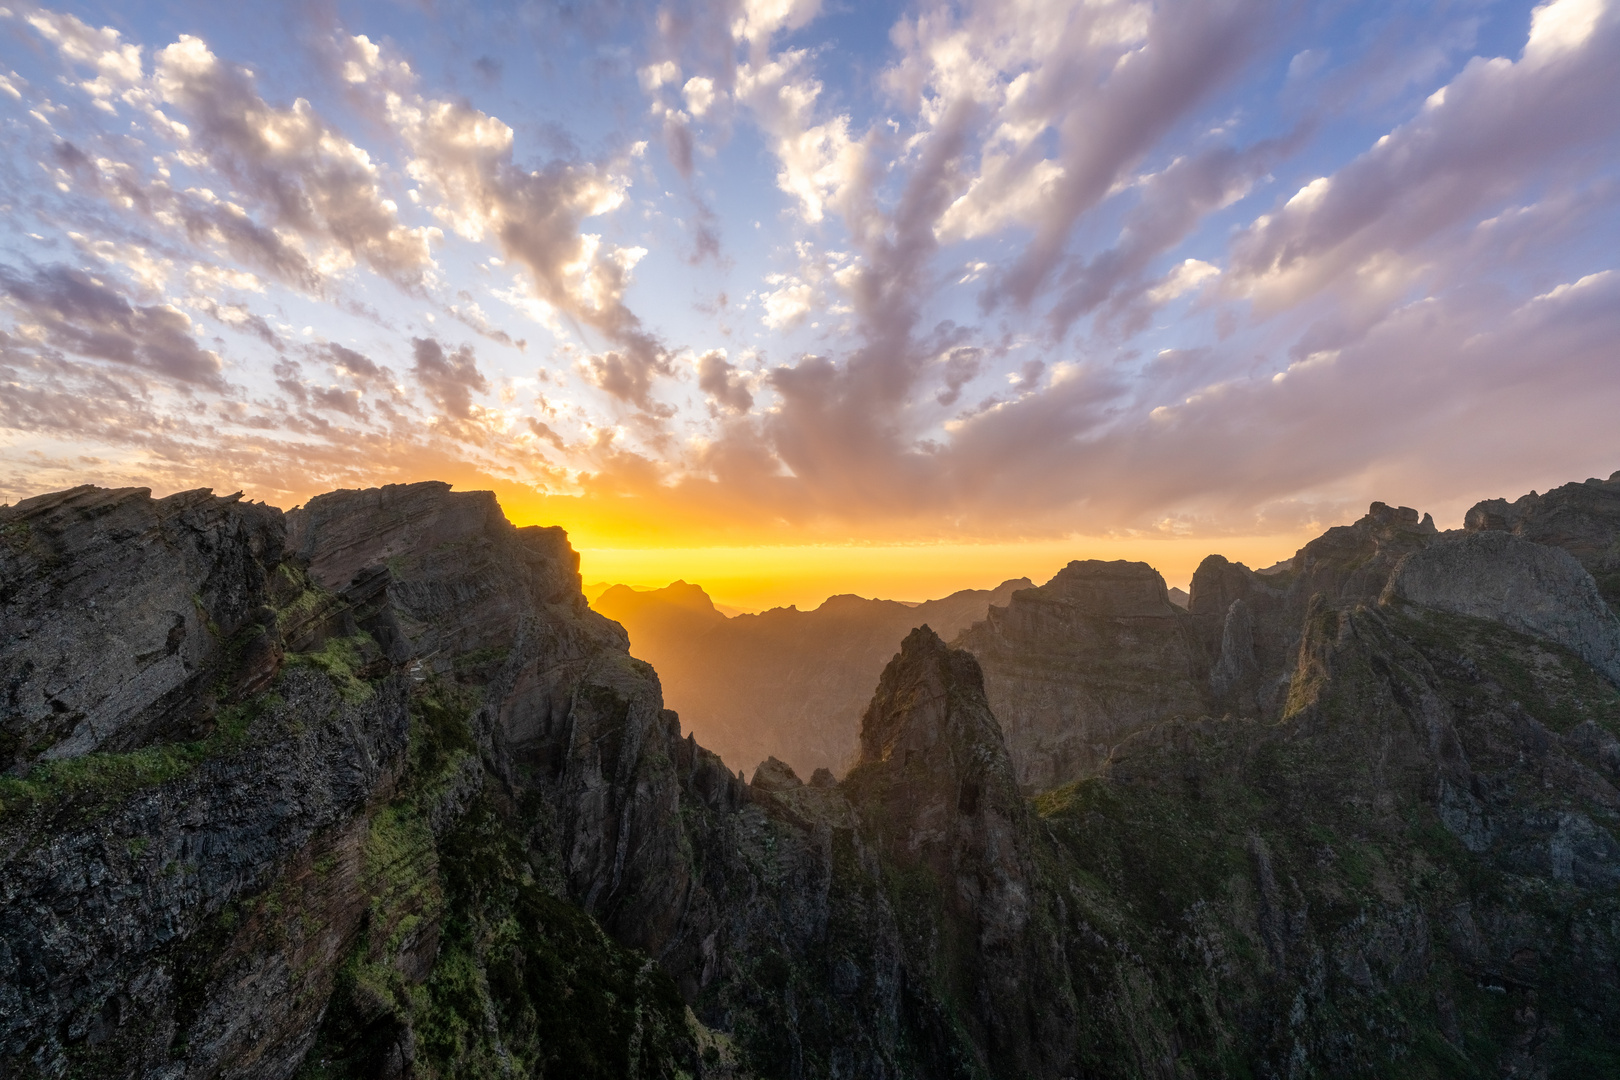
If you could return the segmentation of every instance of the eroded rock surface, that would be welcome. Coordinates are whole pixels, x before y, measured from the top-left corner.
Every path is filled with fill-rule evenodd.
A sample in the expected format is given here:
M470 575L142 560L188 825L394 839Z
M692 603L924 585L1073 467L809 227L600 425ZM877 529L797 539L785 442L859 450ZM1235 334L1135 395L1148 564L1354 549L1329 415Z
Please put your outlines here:
M986 619L960 634L954 643L974 654L982 666L989 703L1004 730L1020 784L1039 790L1088 773L1106 758L1109 748L1132 731L1178 713L1194 715L1206 710L1209 660L1184 611L1171 603L1162 577L1145 563L1089 561L1071 563L1043 587L1015 592L1004 607L992 607Z
M1576 558L1593 576L1610 607L1620 614L1620 471L1605 480L1590 478L1583 482L1567 484L1542 494L1532 492L1512 502L1502 499L1485 500L1472 507L1465 518L1464 528L1469 531L1502 530L1541 544L1562 548Z
M1620 619L1606 606L1591 575L1566 551L1530 542L1507 532L1487 531L1446 538L1404 559L1390 580L1389 594L1429 608L1489 620L1569 648L1620 687Z
M1443 536L1415 511L1381 505L1263 574L1213 556L1200 568L1185 612L1142 564L1074 564L1044 588L1019 591L970 633L989 640L978 657L918 628L883 667L859 729L860 761L842 781L768 757L747 784L682 729L619 626L586 608L561 530L513 528L489 495L426 484L326 495L291 515L197 493L168 500L82 489L0 511L11 530L4 618L58 632L65 692L101 684L79 653L112 647L97 619L48 619L80 575L50 552L83 552L86 567L112 567L129 537L180 535L147 551L149 573L107 577L95 596L137 616L186 581L245 582L200 593L214 619L184 680L146 686L116 740L54 758L29 742L0 783L0 1060L7 1076L208 1077L906 1077L1603 1075L1620 1060L1620 690L1606 678L1603 621L1587 571L1556 550L1502 530ZM996 664L1088 690L1088 764L1029 799L1016 724L996 715Z
M0 768L80 755L98 749L129 749L155 737L187 733L195 721L204 682L220 677L232 639L268 602L268 575L281 558L283 527L279 510L195 490L153 501L148 490L80 487L0 508Z
M1072 1024L1075 1006L1063 965L1054 962L1062 947L1042 908L1030 840L1032 822L1002 736L987 702L981 668L971 652L947 647L928 626L914 629L884 672L863 721L860 762L841 786L876 837L889 866L930 886L914 899L925 907L907 913L913 928L906 940L906 970L913 980L945 987L947 1000L975 1003L949 1018L967 1029L968 1039L954 1046L938 1032L929 1072L942 1075L953 1057L966 1056L991 1075L1062 1075L1075 1051Z

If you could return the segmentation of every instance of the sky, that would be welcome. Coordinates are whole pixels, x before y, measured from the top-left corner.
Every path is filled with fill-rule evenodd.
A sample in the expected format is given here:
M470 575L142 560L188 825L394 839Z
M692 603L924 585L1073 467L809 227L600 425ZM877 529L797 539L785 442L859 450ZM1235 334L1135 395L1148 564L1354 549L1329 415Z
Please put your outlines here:
M1181 586L1210 551L1266 566L1377 500L1418 507L1453 528L1471 503L1620 470L1620 0L1365 2L1057 0L915 4L796 0L563 3L84 3L0 4L0 502L83 483L236 492L289 509L322 490L429 479L497 492L513 521L566 526L592 581L703 582L717 600L751 610L847 592L916 599L1023 575L1042 581L1072 557L1145 558Z

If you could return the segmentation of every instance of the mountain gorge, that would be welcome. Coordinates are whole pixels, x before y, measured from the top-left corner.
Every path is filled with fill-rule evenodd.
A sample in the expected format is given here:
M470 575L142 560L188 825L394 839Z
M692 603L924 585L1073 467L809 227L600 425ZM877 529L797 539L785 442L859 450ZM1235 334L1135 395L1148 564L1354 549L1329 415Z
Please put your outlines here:
M776 608L756 614L722 615L701 587L680 581L661 589L640 591L618 584L593 600L593 609L619 622L629 632L632 654L651 663L660 675L667 705L679 712L686 727L729 762L747 770L773 755L808 776L821 767L842 774L855 760L862 716L883 668L911 628L926 623L947 639L985 617L990 606L1007 603L1014 591L1033 585L1026 577L1007 581L992 590L963 590L944 598L914 604L844 595L830 597L816 609Z
M801 1077L1608 1076L1620 1071L1620 474L1521 499L1480 503L1456 533L1383 503L1262 574L1212 555L1198 570L1184 611L1145 564L1075 562L1039 589L1012 582L959 625L909 607L871 677L843 778L767 757L747 782L689 734L621 626L588 607L564 531L509 524L492 496L432 483L329 493L290 513L209 494L78 488L0 508L0 1076L68 1077Z

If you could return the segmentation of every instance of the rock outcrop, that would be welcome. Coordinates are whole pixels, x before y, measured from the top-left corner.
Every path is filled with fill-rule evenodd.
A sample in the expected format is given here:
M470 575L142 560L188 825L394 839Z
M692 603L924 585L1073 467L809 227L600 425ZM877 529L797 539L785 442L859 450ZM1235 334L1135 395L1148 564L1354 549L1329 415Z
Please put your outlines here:
M1540 495L1534 491L1510 503L1502 498L1478 502L1465 516L1464 529L1470 531L1506 531L1535 542L1567 551L1591 573L1610 607L1620 614L1620 471L1603 480L1592 478L1580 483L1569 483Z
M261 647L235 637L268 603L271 571L280 560L283 532L280 511L194 490L153 501L148 489L107 490L84 486L0 508L0 768L80 755L97 749L128 749L158 738L187 734L210 683L222 677L257 678L254 668L236 671L239 651Z
M1392 577L1385 594L1440 611L1486 619L1570 649L1620 687L1620 620L1603 601L1591 576L1567 551L1530 542L1506 532L1480 532L1447 538L1402 560Z
M368 911L364 820L355 813L403 772L407 738L402 680L392 679L361 701L348 702L323 674L296 670L279 682L276 697L226 720L227 729L200 746L149 749L118 760L97 759L4 791L5 888L0 900L0 1060L45 1076L72 1070L106 1076L288 1076L307 1053L341 965Z
M687 790L736 803L741 786L710 756L682 741L650 670L627 657L622 629L587 609L562 530L511 527L488 493L459 494L432 483L323 496L291 514L195 492L154 502L145 493L80 490L7 508L3 620L24 629L0 647L14 691L5 721L20 760L0 789L5 888L0 900L0 1060L44 1074L289 1077L308 1057L394 1063L377 1075L515 1068L523 1062L627 1063L609 1033L637 1029L653 1076L695 1063L700 1038L664 969L646 969L631 948L670 952L677 973L682 913L705 910L690 880L680 804ZM575 985L600 1035L546 1004ZM512 939L497 931L523 912L550 914ZM39 747L40 716L57 724L58 741ZM176 615L173 650L163 651L169 616ZM527 965L540 981L518 978L509 964Z
M1175 714L1195 715L1207 709L1209 661L1184 611L1171 604L1163 578L1145 563L1090 561L1072 562L1043 587L1016 591L1004 606L991 607L985 620L958 635L954 644L973 653L983 668L989 705L1002 726L1021 785L1040 790L1093 771L1107 756L1109 748L1136 729Z
M1021 795L1007 749L987 701L980 666L970 652L949 648L926 624L909 634L884 672L862 724L860 761L842 785L893 871L912 879L903 944L908 981L945 987L946 1000L968 1005L942 1017L927 1054L930 1075L947 1075L951 1060L964 1057L991 1076L1060 1075L1073 1056L1072 1021L1075 1008L1061 964L1053 962L1062 949L1037 893L1030 811ZM968 1038L946 1037L959 1024Z

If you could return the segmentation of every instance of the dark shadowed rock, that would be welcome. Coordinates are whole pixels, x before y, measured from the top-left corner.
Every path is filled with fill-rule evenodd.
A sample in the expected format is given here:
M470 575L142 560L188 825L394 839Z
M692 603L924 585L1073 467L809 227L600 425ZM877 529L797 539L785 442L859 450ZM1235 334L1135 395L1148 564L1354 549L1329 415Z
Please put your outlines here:
M97 749L131 748L157 737L199 733L199 685L219 678L227 654L263 646L236 637L265 610L271 585L267 577L281 558L283 528L281 511L197 490L153 501L148 490L81 487L0 507L0 767L78 756Z
M751 782L751 787L767 791L789 790L802 786L803 782L789 766L772 756L759 765Z
M910 913L912 919L933 916L928 931L908 941L907 969L912 977L947 987L947 1000L975 1003L948 1019L969 1029L969 1046L953 1046L941 1031L930 1073L941 1075L952 1054L971 1053L981 1068L996 1076L1057 1075L1074 1051L1065 1019L1073 1007L1062 968L1048 964L1057 946L1039 908L1033 858L1029 846L1030 819L1001 732L988 706L980 666L970 652L950 648L926 625L911 631L883 674L862 723L860 760L841 788L880 839L881 850L892 865L929 883L929 909Z
M101 746L0 778L0 1075L355 1080L425 1076L996 1078L1271 1076L1609 1075L1620 1058L1620 690L1601 675L1610 638L1589 579L1564 553L1497 529L1444 537L1414 511L1380 505L1264 573L1213 557L1200 567L1185 611L1142 564L1074 564L1043 588L1018 591L966 636L995 627L988 660L1047 679L1051 701L1080 689L1127 716L1100 766L1027 800L994 704L995 668L919 627L890 650L858 732L859 761L842 782L769 756L748 784L679 728L651 668L629 656L622 628L583 606L574 556L560 530L514 529L489 496L427 484L327 495L291 515L285 554L275 512L200 495L165 500L85 489L8 509L6 617L38 634L81 578L134 621L185 581L202 580L198 609L216 613L193 671ZM106 505L158 535L138 576L112 573L127 534L103 528ZM121 653L97 621L65 619L62 647ZM65 693L99 685L92 657L59 659ZM1170 712L1153 716L1154 694L1214 707ZM870 604L851 597L827 605L829 618Z
M1482 531L1447 538L1404 558L1389 583L1388 594L1429 608L1489 620L1569 648L1620 687L1620 621L1604 602L1590 574L1566 551L1530 542L1508 532Z

